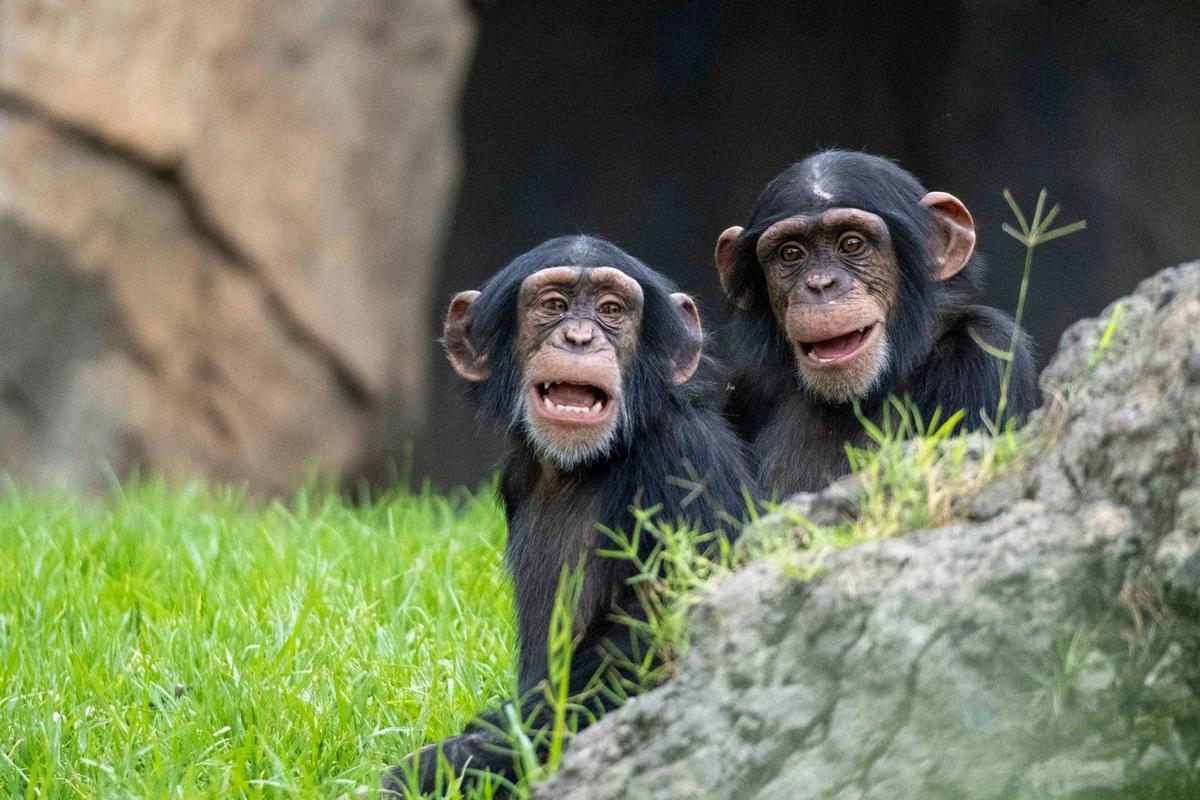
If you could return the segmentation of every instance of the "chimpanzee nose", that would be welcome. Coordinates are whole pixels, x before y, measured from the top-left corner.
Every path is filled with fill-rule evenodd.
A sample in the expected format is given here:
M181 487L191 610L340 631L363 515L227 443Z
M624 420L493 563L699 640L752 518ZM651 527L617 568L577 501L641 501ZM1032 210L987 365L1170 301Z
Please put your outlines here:
M809 274L805 279L806 285L810 291L818 295L834 291L838 288L839 281L837 277L829 272L821 271L817 271Z
M564 331L564 336L569 344L581 347L586 346L591 343L595 336L595 332L590 324L583 322L568 322Z

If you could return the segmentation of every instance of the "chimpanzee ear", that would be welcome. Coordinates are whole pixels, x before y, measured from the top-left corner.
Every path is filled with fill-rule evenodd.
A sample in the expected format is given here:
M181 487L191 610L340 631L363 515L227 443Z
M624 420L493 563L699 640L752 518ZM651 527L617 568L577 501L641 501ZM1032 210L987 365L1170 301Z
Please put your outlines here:
M967 264L973 252L976 240L975 227L971 214L962 202L949 193L934 191L927 194L921 199L921 203L932 211L940 227L942 235L939 245L935 251L935 258L939 268L938 279L945 280L954 276Z
M678 361L673 362L673 378L676 384L682 384L692 376L698 367L702 356L703 340L701 321L695 302L687 294L676 292L671 295L672 301L679 309L686 328L690 335L690 341L680 352Z
M733 226L722 232L718 239L715 250L715 261L721 286L726 296L739 307L743 307L739 298L733 297L732 286L735 264L735 245L745 228L738 226Z
M452 299L448 309L444 325L443 343L449 360L459 375L468 381L477 382L485 380L489 373L486 355L479 355L470 341L470 332L472 321L470 310L472 303L480 296L480 292L472 290L458 293Z

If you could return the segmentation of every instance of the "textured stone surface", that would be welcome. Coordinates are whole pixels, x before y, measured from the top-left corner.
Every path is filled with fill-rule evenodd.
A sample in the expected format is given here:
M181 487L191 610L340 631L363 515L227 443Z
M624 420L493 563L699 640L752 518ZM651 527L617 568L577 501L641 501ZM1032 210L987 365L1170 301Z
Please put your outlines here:
M1060 403L1036 422L1058 433L1054 445L1023 473L979 495L969 522L829 554L820 577L802 583L763 562L727 579L695 612L693 644L671 683L632 702L574 740L559 774L535 793L540 799L681 798L1174 798L1200 795L1200 474L1200 262L1165 271L1144 283L1125 303L1125 316L1106 351L1095 355L1110 313L1073 326L1043 378L1043 389Z
M0 4L0 280L12 288L0 334L13 348L0 363L0 469L77 483L104 459L119 471L133 463L178 472L201 471L268 489L292 484L311 460L336 473L351 472L372 455L381 429L423 423L430 276L457 170L455 123L458 91L473 42L473 24L457 0L269 1L226 0L215 3L15 0ZM44 334L61 329L72 352L57 352L49 370L34 367ZM55 319L70 316L77 295L88 313L71 323ZM69 382L72 400L60 397Z

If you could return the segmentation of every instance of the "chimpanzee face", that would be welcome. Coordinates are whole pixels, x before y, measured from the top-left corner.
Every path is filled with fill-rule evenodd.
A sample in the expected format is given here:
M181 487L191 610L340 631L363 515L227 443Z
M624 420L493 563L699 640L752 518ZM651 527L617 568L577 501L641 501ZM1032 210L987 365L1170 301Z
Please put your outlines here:
M889 365L889 345L886 324L896 300L899 274L887 226L878 215L857 209L837 208L818 213L801 214L776 222L760 235L755 251L766 278L768 294L776 320L792 344L799 377L817 394L838 402L869 393Z
M517 357L524 366L525 393L520 411L535 449L566 470L609 450L625 417L622 376L635 357L643 312L643 293L639 284L619 270L610 267L588 268L563 266L544 269L524 279L518 298Z
M868 395L879 387L895 356L892 343L897 339L898 310L904 280L946 281L965 267L974 249L975 236L972 218L960 201L945 192L930 192L913 200L933 222L923 246L929 262L902 268L887 222L878 214L855 207L839 206L809 210L799 207L793 214L770 224L756 239L750 264L739 266L736 246L745 231L735 225L721 234L716 249L717 270L728 294L737 269L760 269L774 321L791 345L799 379L815 394L831 402L845 402Z
M549 241L512 261L479 291L461 292L452 299L446 316L443 341L449 360L459 375L476 385L473 392L485 416L521 436L545 466L563 470L577 469L613 454L617 445L628 443L635 432L655 422L679 398L674 387L686 383L701 363L703 338L697 306L686 294L675 292L666 280L610 243L588 237L563 237Z

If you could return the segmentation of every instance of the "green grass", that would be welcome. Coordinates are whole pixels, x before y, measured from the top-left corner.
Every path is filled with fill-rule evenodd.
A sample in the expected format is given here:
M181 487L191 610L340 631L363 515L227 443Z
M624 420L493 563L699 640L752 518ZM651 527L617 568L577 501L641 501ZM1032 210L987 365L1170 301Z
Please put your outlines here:
M10 486L0 501L0 796L42 797L338 797L365 786L373 795L380 772L408 752L457 732L478 710L514 693L512 603L502 558L504 522L491 490L443 498L429 492L399 493L358 506L321 490L305 490L287 503L255 504L235 491L139 483L91 504L63 496L24 495ZM785 563L816 563L820 552L953 521L954 499L1020 464L1031 443L1011 426L999 436L979 438L951 432L954 419L921 421L897 401L895 421L872 430L875 448L850 453L862 488L854 520L822 528L780 509L789 533L748 553L715 541L697 553L695 533L661 524L648 509L628 536L616 531L601 556L632 559L648 619L638 623L648 644L639 662L623 665L642 676L628 691L642 690L667 677L688 642L687 609L712 581L753 557L782 558ZM537 768L526 740L515 748L528 757L518 793L553 769L579 720L558 684L547 697L557 723L548 732L551 764ZM572 649L566 614L552 633L551 663L567 662ZM638 537L651 537L656 545L643 557Z
M107 500L86 504L65 496L32 496L8 487L0 501L0 795L19 797L337 797L362 785L375 788L381 770L415 747L455 732L489 699L511 693L513 650L511 595L502 565L503 519L489 491L445 499L429 493L397 494L359 508L319 491L302 492L291 503L257 506L236 492L149 485L129 487Z

